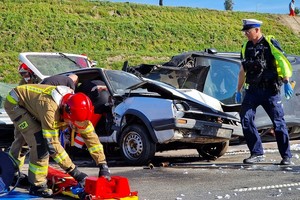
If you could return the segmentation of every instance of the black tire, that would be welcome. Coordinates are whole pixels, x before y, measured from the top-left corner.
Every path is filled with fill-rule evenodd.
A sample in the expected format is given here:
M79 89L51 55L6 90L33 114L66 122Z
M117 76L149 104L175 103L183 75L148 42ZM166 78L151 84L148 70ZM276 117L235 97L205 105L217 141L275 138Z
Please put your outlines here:
M154 157L156 149L156 146L149 136L149 133L147 129L141 125L133 124L125 128L121 135L120 142L121 153L124 159L128 164L137 165L143 165L147 164L149 160Z
M220 157L226 153L229 146L229 139L228 141L219 143L214 143L201 145L201 146L197 148L198 154L199 152L199 157L205 160L215 160Z

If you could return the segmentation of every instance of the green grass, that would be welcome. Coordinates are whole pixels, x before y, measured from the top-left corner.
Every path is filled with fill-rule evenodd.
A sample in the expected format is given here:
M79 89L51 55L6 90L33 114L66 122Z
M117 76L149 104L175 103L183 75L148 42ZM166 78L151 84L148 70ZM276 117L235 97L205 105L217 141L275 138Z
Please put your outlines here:
M279 22L279 15L224 11L179 7L152 6L129 3L113 3L105 1L65 0L2 0L0 4L0 30L1 34L0 41L0 81L17 83L20 78L16 69L19 65L18 56L19 52L36 51L79 53L84 53L97 62L99 67L118 69L122 67L124 61L128 59L130 66L142 63L158 63L168 61L171 56L185 51L198 50L213 47L221 51L240 51L241 45L246 39L241 32L241 19L246 18L256 18L263 21L263 34L273 34L280 42L284 50L290 54L300 54L300 38L287 27Z

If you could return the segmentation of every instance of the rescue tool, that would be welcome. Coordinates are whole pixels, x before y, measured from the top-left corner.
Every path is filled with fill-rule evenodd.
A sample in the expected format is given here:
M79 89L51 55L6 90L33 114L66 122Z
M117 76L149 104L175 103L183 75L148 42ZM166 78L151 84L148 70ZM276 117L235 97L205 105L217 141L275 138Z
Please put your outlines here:
M103 200L107 199L130 200L138 200L138 195L137 197L138 191L131 192L130 189L128 179L124 177L120 176L112 176L110 181L103 177L89 177L86 179L84 188L82 188L74 178L67 174L59 170L49 166L47 180L48 178L48 185L53 191L54 195L63 194L74 198L88 200Z
M85 186L81 187L75 179L71 176L53 167L49 166L47 178L48 182L48 187L53 190L53 195L65 195L69 196L73 198L85 200L104 200L108 199L111 200L115 199L122 200L138 200L137 191L131 192L128 179L124 177L120 176L111 176L111 180L107 180L106 178L102 177L88 177L85 182ZM20 172L16 164L10 157L6 152L0 151L0 197L8 195L18 186L19 178L13 186L12 186L14 178L16 175L20 178Z

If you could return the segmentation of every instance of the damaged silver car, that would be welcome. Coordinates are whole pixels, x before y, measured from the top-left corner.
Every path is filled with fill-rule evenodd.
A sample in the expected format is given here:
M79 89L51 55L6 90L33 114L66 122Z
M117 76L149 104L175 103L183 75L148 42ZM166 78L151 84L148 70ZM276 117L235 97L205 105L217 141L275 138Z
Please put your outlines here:
M147 164L154 157L155 153L159 151L181 149L197 149L201 158L210 160L218 158L226 153L230 140L236 139L242 135L242 131L238 118L228 110L229 108L216 99L194 89L178 89L168 84L145 78L140 77L130 73L119 70L112 70L94 67L78 68L69 69L67 63L74 67L73 61L68 61L65 53L65 63L60 59L56 66L53 61L50 68L45 62L49 64L51 59L59 55L49 55L45 53L35 53L30 52L21 54L20 61L24 63L31 68L36 69L35 73L42 79L46 76L57 74L69 75L70 73L78 75L79 82L75 92L84 92L88 95L91 91L82 86L93 81L100 82L107 87L107 91L102 91L104 96L101 99L101 103L94 101L95 108L100 104L105 107L99 113L100 117L94 120L95 125L95 129L106 150L114 149L118 149L125 161L130 164L137 165Z

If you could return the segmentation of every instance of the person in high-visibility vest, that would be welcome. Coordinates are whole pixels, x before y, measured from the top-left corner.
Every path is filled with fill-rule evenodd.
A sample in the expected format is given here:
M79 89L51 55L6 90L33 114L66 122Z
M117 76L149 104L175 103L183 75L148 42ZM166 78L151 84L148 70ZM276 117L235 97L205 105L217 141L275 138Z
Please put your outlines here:
M274 36L264 36L261 31L261 21L254 19L244 19L242 31L243 31L248 40L248 41L244 43L241 54L242 64L240 68L236 97L236 102L238 103L242 102L241 109L240 114L241 122L244 136L251 154L249 158L244 159L243 162L249 164L259 162L264 160L264 153L260 136L254 122L257 107L262 106L272 121L280 155L282 158L280 165L287 165L291 164L290 158L292 157L290 149L288 130L284 118L284 113L281 100L280 89L283 84L284 86L284 92L287 99L292 97L293 93L293 89L288 79L292 76L292 67ZM243 86L245 89L245 95L242 101L242 97L241 93Z

